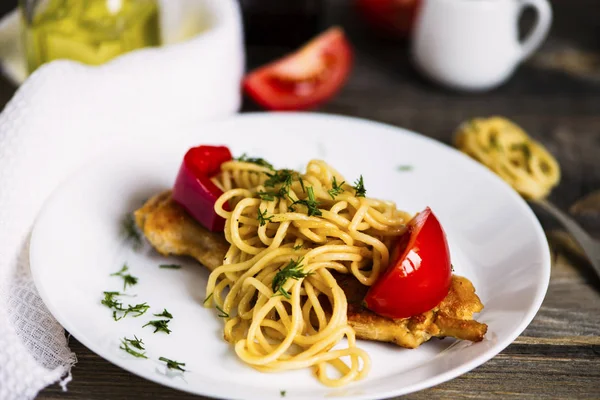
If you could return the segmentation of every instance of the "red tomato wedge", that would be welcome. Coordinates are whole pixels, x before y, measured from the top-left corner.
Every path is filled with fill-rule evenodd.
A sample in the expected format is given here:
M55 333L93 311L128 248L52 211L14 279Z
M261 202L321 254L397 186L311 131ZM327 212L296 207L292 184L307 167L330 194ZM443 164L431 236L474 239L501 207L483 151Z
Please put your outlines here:
M250 72L245 78L243 84L244 89L249 96L260 105L271 110L302 110L317 107L333 96L342 87L350 72L352 61L352 52L351 47L344 34L340 28L335 27L326 31L312 40L297 51L285 57Z
M226 221L215 213L214 206L216 201L223 192L211 181L211 177L219 173L222 164L232 159L231 151L226 146L202 146L190 148L184 157L172 191L173 200L186 209L190 215L208 229L212 231L222 231ZM225 204L226 210L229 205Z
M390 264L385 272L369 290L365 298L366 307L380 315L395 319L411 317L430 310L440 303L448 293L451 281L451 266L449 250L444 230L431 210L428 206L424 211L415 216L409 223L407 231L396 244L392 251Z

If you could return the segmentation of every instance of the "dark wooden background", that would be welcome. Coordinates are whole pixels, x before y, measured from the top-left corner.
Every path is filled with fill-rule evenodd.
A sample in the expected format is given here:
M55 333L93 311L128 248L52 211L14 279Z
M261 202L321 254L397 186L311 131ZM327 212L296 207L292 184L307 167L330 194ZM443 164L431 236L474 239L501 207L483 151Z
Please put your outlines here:
M596 0L552 0L555 19L549 38L537 55L520 67L508 83L493 91L477 95L452 92L432 85L419 77L410 66L405 44L381 39L364 27L347 0L331 0L324 3L322 27L340 23L347 31L356 51L355 66L350 80L341 93L319 111L362 117L404 127L448 143L455 127L463 120L478 116L501 115L511 118L549 148L561 164L563 175L560 186L553 191L550 199L566 212L577 203L571 214L596 237L600 237L600 196L592 197L600 188L600 2ZM489 362L458 378L433 388L406 396L411 399L452 398L573 398L600 399L600 281L565 233L546 215L539 213L552 248L554 262L550 287L546 299L534 321L514 343ZM72 338L69 343L79 358L67 393L55 385L41 392L38 399L60 399L199 398L154 384L111 365ZM289 48L283 45L248 45L249 66L259 65L285 53ZM0 105L6 104L16 88L0 78ZM0 15L13 8L17 0L3 0L0 5ZM246 102L243 110L257 110L250 102Z

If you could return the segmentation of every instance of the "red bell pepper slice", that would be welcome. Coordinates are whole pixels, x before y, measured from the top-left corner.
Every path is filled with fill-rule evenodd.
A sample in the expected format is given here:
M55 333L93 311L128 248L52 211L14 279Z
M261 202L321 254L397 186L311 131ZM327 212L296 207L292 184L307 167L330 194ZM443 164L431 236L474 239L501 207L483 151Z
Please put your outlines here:
M231 150L224 146L208 146L202 145L190 149L185 155L175 182L172 194L173 199L179 204L186 209L189 214L210 231L224 231L225 220L214 212L215 201L224 193L210 179L219 173L221 166L224 162L232 160ZM229 209L226 203L224 208Z

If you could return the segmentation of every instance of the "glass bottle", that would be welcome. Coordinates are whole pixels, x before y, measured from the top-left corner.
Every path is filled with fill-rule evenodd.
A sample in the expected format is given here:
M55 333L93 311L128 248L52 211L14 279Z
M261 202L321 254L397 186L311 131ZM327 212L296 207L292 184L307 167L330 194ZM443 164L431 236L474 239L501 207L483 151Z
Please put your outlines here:
M144 47L160 45L158 0L19 0L24 30L24 40L26 51L28 68L30 73L45 63L58 59L70 59L91 65L99 65L127 52Z

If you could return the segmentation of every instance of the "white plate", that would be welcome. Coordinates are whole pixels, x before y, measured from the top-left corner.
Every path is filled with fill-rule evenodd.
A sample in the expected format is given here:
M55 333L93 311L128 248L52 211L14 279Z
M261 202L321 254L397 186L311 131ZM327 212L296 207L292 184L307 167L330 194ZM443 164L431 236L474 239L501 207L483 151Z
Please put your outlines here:
M402 129L358 119L308 114L249 114L221 122L165 133L165 141L118 146L110 154L87 165L55 191L36 222L31 243L31 266L38 291L54 316L78 340L105 359L137 375L174 388L198 394L229 399L280 399L280 390L286 390L286 399L312 399L336 396L348 399L372 399L400 395L435 385L473 369L503 350L526 328L540 306L548 286L550 266L548 247L541 227L526 203L498 178L473 161L446 146ZM381 343L363 342L359 345L370 353L373 367L367 379L336 390L321 386L307 370L271 374L259 373L237 360L231 347L222 340L222 323L213 310L202 308L208 272L191 260L175 260L185 266L179 270L158 269L159 264L174 261L159 256L147 246L140 252L133 251L118 235L122 216L138 207L148 196L171 187L182 158L188 147L200 144L228 144L233 153L264 157L279 167L298 168L312 158L325 158L351 182L362 173L369 196L395 200L400 208L415 212L430 204L446 230L456 272L471 279L486 308L477 318L490 327L482 343L435 339L412 351ZM113 322L110 310L100 304L103 291L121 289L121 279L108 276L126 262L140 283L128 291L137 294L131 303L148 302L153 308L144 316ZM145 341L150 360L137 359L119 349L119 339L135 335ZM170 336L141 326L166 307L173 315ZM156 360L160 356L187 363L185 374L166 373L164 365ZM399 171L400 164L413 166L411 171Z

